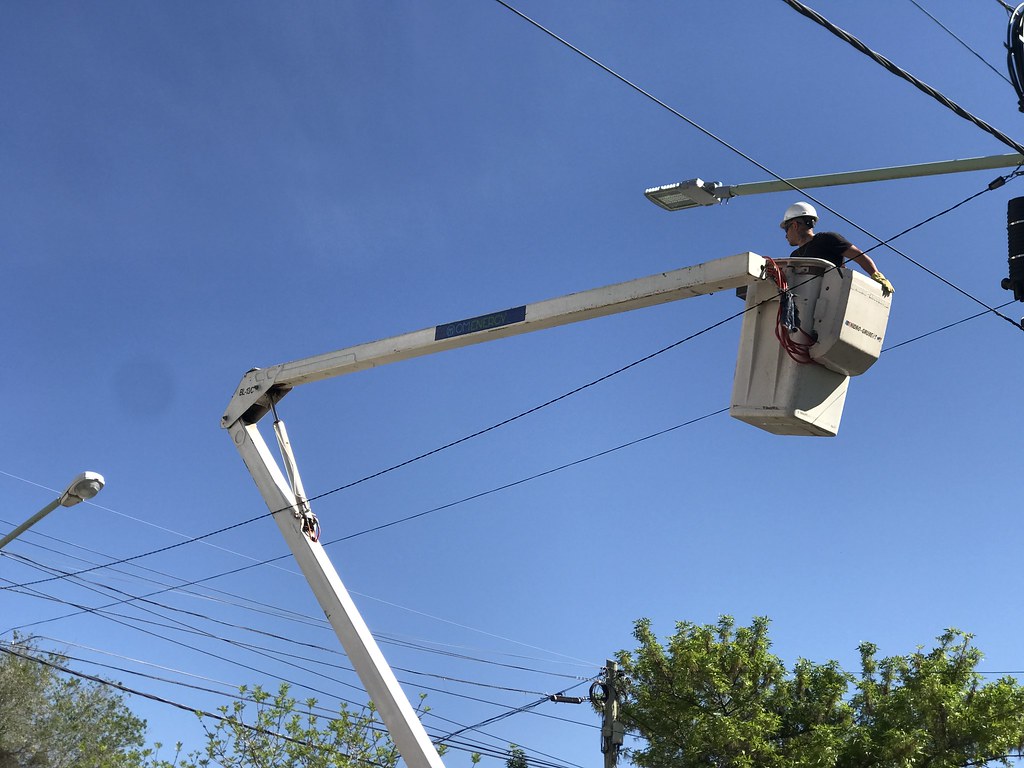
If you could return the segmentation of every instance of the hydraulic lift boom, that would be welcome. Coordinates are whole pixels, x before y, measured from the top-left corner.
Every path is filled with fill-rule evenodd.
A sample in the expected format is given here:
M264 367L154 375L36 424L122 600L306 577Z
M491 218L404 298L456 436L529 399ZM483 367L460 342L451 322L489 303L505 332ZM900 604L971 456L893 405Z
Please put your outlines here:
M475 317L262 369L253 369L243 377L222 419L222 426L226 428L242 417L253 424L294 386L330 378L389 363L460 347L691 297L741 287L761 276L765 259L755 254L747 252L668 272Z
M299 565L409 768L443 768L438 754L320 543L318 523L308 504L288 437L282 422L276 419L274 427L285 467L282 473L257 427L260 420L294 387L418 356L714 292L764 283L766 259L748 251L678 270L486 314L263 369L246 372L221 418ZM799 372L782 381L793 395L780 417L776 408L751 399L761 397L766 384L761 370L776 372L794 364L787 360L765 364L760 353L768 343L777 351L777 340L758 326L748 331L745 319L741 349L756 352L757 363L746 366L741 405L737 417L767 429L792 434L835 434L839 416L834 414L834 425L823 430L814 422L803 432L805 422L820 420L817 414L807 417L806 392L819 399L835 392L845 397L845 381L852 371L845 342L839 345L844 368L813 366L813 387L806 387ZM856 276L847 273L829 294L834 298ZM879 348L884 325L867 335ZM778 381L767 381L770 397L777 399ZM833 396L841 414L842 398ZM798 431L790 431L795 413ZM848 332L841 326L832 336ZM863 324L855 324L860 338ZM814 308L806 303L808 318ZM768 290L763 303L772 300ZM795 300L809 301L799 294Z

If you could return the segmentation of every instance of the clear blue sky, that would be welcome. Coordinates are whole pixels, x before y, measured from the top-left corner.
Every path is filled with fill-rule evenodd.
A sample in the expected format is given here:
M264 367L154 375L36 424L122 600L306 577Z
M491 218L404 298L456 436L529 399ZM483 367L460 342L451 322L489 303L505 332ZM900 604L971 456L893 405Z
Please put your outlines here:
M669 214L644 199L644 188L697 176L730 184L768 179L763 170L489 0L394 3L5 3L0 11L0 241L5 265L6 397L0 477L3 531L31 515L81 469L103 472L109 484L93 505L58 511L5 551L0 576L8 586L160 549L259 516L267 509L218 420L244 371L750 250L779 258L788 252L777 222L795 193L742 198L724 206ZM858 642L872 640L887 654L908 653L952 625L976 633L988 671L1024 670L1019 599L1021 331L989 315L885 352L873 370L852 382L840 436L831 440L775 437L722 415L521 485L327 548L411 697L428 691L427 730L436 737L491 718L596 675L607 656L631 644L631 622L646 615L663 635L678 621L769 615L777 654L854 665ZM687 3L521 2L518 8L772 171L788 177L1011 152L781 2ZM0 632L19 627L79 659L73 666L195 708L213 709L227 698L175 683L217 689L289 679L297 696L365 701L332 633L291 561L219 575L288 552L275 525L269 519L87 576L89 583L56 581L0 593ZM717 295L407 362L295 390L281 403L309 495L319 495L520 413L639 359L738 311L732 295ZM533 416L315 503L327 542L480 494L727 407L740 325L736 320ZM1002 77L1007 13L998 0L920 0L923 6L998 70L991 69L908 0L814 1L816 9L1010 136L1021 136L1016 94ZM902 252L992 306L1006 302L1006 200L1024 193L1018 179L899 239ZM817 190L814 197L884 239L982 190L1000 171ZM463 736L500 751L511 741L559 766L599 765L597 717L584 707L544 704ZM886 343L889 348L975 314L980 307L900 255L879 248L872 255L897 289ZM200 746L201 726L190 714L132 697L154 740ZM83 616L59 600L93 608L210 576L203 585ZM872 238L824 211L818 230L838 229L866 249ZM448 765L469 765L466 751L452 751Z

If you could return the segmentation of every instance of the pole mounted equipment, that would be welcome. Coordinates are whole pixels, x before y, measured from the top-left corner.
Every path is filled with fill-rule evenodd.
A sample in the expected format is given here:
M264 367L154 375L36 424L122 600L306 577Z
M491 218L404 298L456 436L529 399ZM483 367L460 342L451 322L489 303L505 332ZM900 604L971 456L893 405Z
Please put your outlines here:
M604 768L615 768L619 754L624 742L625 728L619 717L620 699L622 695L622 674L616 661L606 660L604 680L593 683L589 692L591 704L602 709L602 722L600 746L604 757Z
M1008 277L1001 280L1001 287L1006 290L1012 290L1015 301L1024 301L1024 197L1017 197L1008 201L1007 216L1008 256ZM1020 324L1024 329L1024 317Z
M1018 105L1019 111L1024 112L1024 2L1011 13L1008 25L1007 41L1006 45L1007 51L1007 63L1010 80L1018 96Z

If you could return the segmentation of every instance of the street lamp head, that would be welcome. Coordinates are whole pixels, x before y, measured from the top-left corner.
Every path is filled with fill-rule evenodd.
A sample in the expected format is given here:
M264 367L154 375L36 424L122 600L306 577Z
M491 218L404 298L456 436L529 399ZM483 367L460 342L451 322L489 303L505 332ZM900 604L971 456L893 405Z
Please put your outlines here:
M723 198L729 198L729 190L718 182L706 182L698 178L645 190L645 196L652 202L666 210L671 211L683 210L694 207L715 205L722 202Z
M82 501L93 498L104 486L105 482L103 476L98 473L86 471L78 475L71 483L60 497L60 505L66 507L72 506Z

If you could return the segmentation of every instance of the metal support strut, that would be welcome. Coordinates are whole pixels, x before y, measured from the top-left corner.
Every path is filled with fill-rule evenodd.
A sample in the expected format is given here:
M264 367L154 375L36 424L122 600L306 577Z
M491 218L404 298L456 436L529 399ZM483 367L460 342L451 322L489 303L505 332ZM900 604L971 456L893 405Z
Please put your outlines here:
M283 423L277 422L276 429L294 487L287 482L256 425L239 420L229 427L232 440L253 477L293 555L388 730L399 751L409 768L444 768L440 757L323 548L309 530L316 523L305 497Z

